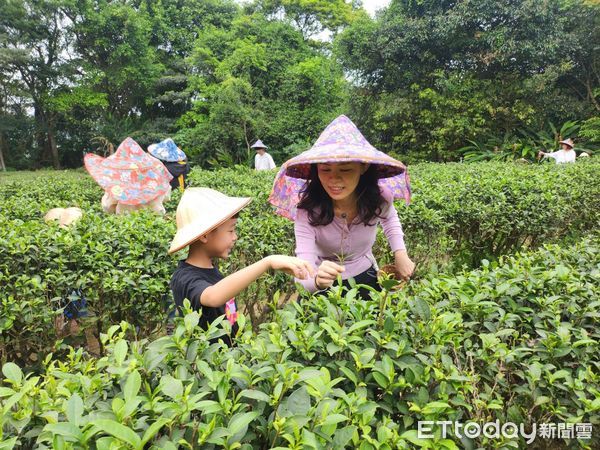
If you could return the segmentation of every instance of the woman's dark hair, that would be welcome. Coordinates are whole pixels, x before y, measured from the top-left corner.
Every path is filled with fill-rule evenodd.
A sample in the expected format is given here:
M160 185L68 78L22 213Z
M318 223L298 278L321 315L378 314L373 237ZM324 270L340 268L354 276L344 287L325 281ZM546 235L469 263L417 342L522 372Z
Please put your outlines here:
M298 209L303 209L307 211L310 225L315 226L322 226L327 225L333 221L334 215L333 203L332 200L323 187L318 176L317 164L311 164L310 177L300 193L300 200L297 206ZM381 194L378 183L378 179L375 166L371 165L360 177L359 182L356 188L357 198L357 211L360 222L370 226L375 225L372 221L376 218L381 218L383 206L386 201Z

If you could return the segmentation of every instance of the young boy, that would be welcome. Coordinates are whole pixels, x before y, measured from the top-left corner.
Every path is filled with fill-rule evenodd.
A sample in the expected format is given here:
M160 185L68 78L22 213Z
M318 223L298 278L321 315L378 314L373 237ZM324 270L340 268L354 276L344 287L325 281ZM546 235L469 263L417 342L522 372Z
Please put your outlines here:
M308 262L295 257L280 255L271 255L225 278L213 264L213 258L227 258L237 238L236 229L237 216L240 210L249 203L252 199L230 197L209 188L188 188L181 197L176 213L177 231L169 250L169 255L189 246L188 256L186 260L181 260L171 279L170 285L176 305L180 309L186 297L190 302L194 310L202 311L199 325L206 329L210 323L224 314L232 325L232 335L226 337L225 342L231 346L233 337L237 332L237 308L234 297L269 269L280 270L301 279L314 276L314 270Z

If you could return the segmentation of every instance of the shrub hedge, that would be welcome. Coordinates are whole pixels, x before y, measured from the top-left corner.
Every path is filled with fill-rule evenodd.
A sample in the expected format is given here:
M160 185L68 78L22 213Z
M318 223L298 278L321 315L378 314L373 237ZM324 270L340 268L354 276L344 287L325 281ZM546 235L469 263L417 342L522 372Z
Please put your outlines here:
M452 434L443 439L438 428L433 439L417 438L418 420L495 421L527 424L557 422L600 424L600 331L598 327L600 299L600 237L565 248L550 245L534 253L500 258L499 262L483 262L481 269L450 275L431 275L398 293L373 292L368 300L356 299L356 290L331 292L328 297L316 296L286 305L255 333L242 316L238 345L231 349L209 340L223 333L229 322L215 323L207 332L198 329L198 313L190 312L178 321L174 334L154 340L131 340L131 325L124 323L110 327L102 337L108 353L100 359L88 359L81 350L72 349L64 360L45 358L41 373L25 375L14 362L3 365L4 380L0 389L0 421L4 448L106 449L113 448L339 449L446 448L598 448L600 441L597 431L592 439L550 440L539 437L530 445L519 437L460 439Z
M169 298L168 282L177 262L165 253L175 230L174 215L179 193L166 205L168 213L163 219L146 212L123 217L107 216L100 211L101 189L85 173L57 172L34 178L10 177L0 185L0 356L3 361L12 360L24 365L39 363L47 352L56 350L55 341L60 335L54 319L61 314L61 306L73 288L81 288L88 300L89 317L82 322L82 328L92 327L97 335L110 325L124 319L135 325L142 337L159 331L164 324ZM397 205L405 231L409 252L418 264L420 275L438 270L452 272L465 264L475 268L483 258L492 260L505 253L511 253L525 246L533 247L545 242L576 238L582 233L598 226L600 211L600 164L593 159L571 165L527 165L488 163L472 164L422 164L410 169L414 194L411 206ZM272 253L292 254L294 249L293 223L274 214L267 200L274 174L237 167L215 171L194 170L190 177L191 185L213 187L231 195L252 196L254 200L239 221L239 238L232 256L221 264L222 272L228 273ZM238 297L255 327L268 318L277 305L272 301L277 291L294 292L288 276L276 274L262 279ZM73 227L65 230L43 223L42 216L51 207L81 206L85 211L84 218ZM381 233L374 251L378 260L386 264L392 257Z

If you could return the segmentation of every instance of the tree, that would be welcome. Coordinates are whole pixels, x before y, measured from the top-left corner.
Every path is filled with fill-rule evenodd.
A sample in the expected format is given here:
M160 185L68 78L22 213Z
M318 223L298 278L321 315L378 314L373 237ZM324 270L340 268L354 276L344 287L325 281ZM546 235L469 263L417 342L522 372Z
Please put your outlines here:
M290 21L302 32L303 36L307 39L325 31L336 33L342 27L347 25L352 21L354 14L354 10L359 4L348 3L344 0L257 0L256 7L267 16L279 17L283 17Z
M340 68L307 42L299 31L287 23L266 18L261 14L255 13L251 15L241 14L227 29L210 27L200 34L190 61L193 75L191 86L197 99L192 110L183 116L180 122L183 126L178 135L194 153L200 162L211 160L217 153L225 161L248 164L252 154L250 148L251 142L259 137L273 144L275 156L281 151L281 158L287 154L284 149L295 143L313 140L338 111L343 98L345 83Z
M569 76L575 64L569 63L575 33L579 39L589 39L589 33L575 27L573 15L582 8L581 2L552 1L536 2L525 0L461 0L457 1L413 0L393 0L389 8L373 20L365 16L360 17L337 37L334 49L357 88L353 92L366 97L352 102L370 115L358 117L358 122L373 130L376 142L388 150L418 151L422 156L439 160L457 158L455 150L463 146L465 141L486 133L500 134L518 127L541 127L548 120L561 121L583 117L590 112L560 81ZM591 45L580 53L586 65L590 61ZM596 10L587 21L598 20ZM578 72L590 74L593 70L585 69Z
M60 0L44 1L24 0L18 1L0 0L0 8L3 12L0 16L0 70L4 79L8 81L18 95L27 94L33 108L36 126L37 145L43 154L50 153L53 167L60 168L60 162L56 139L56 113L53 109L51 100L54 93L70 82L73 71L69 45L70 24L63 12L64 2Z

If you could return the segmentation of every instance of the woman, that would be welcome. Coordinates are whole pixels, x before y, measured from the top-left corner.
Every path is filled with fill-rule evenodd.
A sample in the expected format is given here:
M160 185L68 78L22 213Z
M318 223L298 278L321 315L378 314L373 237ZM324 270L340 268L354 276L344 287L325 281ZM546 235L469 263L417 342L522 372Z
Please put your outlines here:
M574 144L571 138L564 140L560 141L561 149L555 152L547 153L542 151L538 152L538 158L542 157L544 158L549 157L555 159L556 164L569 163L574 163L576 160L576 153L574 150Z
M349 278L354 278L356 282L380 289L377 280L377 264L371 250L376 240L377 224L381 224L394 255L396 269L402 278L408 279L414 270L415 264L409 258L404 244L402 228L393 202L394 198L409 199L410 194L405 165L371 146L352 122L346 116L340 116L328 126L311 149L285 163L276 178L270 200L278 209L278 213L295 221L296 253L299 258L309 261L317 268L315 277L308 280L298 280L309 292L330 288L340 275L347 287Z
M103 188L105 192L101 200L103 210L108 213L124 214L142 209L150 209L161 214L165 213L163 202L170 198L171 188L169 184L172 179L172 175L167 170L161 162L144 152L140 146L132 139L127 137L119 146L114 154L106 158L91 153L85 154L84 161L86 169L98 184Z

